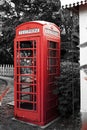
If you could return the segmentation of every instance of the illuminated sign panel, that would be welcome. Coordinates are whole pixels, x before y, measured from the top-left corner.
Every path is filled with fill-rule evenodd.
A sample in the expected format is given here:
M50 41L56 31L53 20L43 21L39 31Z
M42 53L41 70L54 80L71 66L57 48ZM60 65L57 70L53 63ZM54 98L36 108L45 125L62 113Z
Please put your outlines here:
M34 29L22 30L20 30L18 34L20 35L29 34L36 33L40 32L40 29L38 28L34 28Z

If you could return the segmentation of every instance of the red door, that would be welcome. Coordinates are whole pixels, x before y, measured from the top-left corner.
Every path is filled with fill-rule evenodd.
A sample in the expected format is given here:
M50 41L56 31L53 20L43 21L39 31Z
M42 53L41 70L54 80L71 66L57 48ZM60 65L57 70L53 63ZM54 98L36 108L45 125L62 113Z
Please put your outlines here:
M39 46L40 42L39 37L35 37L33 38L28 38L27 40L25 39L24 38L19 41L19 40L15 42L15 51L14 49L15 55L14 53L15 57L15 65L14 63L15 69L15 102L15 113L17 117L20 117L25 119L23 120L28 120L33 121L40 122L40 108L41 110L40 103L40 67L40 50Z

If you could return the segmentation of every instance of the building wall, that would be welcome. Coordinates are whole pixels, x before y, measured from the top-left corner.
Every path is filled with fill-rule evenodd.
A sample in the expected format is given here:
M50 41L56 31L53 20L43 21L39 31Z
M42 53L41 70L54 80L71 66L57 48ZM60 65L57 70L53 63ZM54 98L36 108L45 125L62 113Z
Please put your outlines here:
M80 6L79 9L79 19L80 33L80 44L84 44L82 43L87 42L87 5L83 5L85 6ZM80 109L81 111L82 112L87 112L87 80L83 79L86 77L87 77L87 73L86 75L85 73L82 69L80 72L80 75L81 79L80 77L81 81L80 79L81 83L81 87L80 91L81 95L80 98L81 100L80 99L81 105ZM84 48L80 48L80 66L85 65L83 64L87 64L87 47L82 47Z

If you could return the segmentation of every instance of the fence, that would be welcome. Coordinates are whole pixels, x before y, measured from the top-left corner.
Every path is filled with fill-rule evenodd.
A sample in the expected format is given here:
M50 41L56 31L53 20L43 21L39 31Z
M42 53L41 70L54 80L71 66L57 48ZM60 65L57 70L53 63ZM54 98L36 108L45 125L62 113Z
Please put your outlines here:
M13 77L14 73L13 74L14 69L13 65L5 64L7 65L0 65L0 76L8 76Z

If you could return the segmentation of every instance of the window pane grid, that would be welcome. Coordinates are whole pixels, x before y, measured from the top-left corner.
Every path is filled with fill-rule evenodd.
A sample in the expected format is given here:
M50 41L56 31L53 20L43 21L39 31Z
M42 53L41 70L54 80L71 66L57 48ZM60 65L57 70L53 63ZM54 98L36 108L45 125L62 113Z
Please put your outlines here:
M49 41L48 42L48 78L49 76L48 80L48 84L52 83L51 84L53 83L54 85L55 79L55 78L58 72L58 69L59 65L58 67L59 62L58 64L59 60L59 47L58 49L59 45L57 42Z
M37 108L37 95L36 84L37 86L36 81L37 83L36 78L36 41L34 40L30 40L32 41L25 41L17 42L17 61L16 65L17 73L17 107L19 107L23 109L34 110L38 109Z

